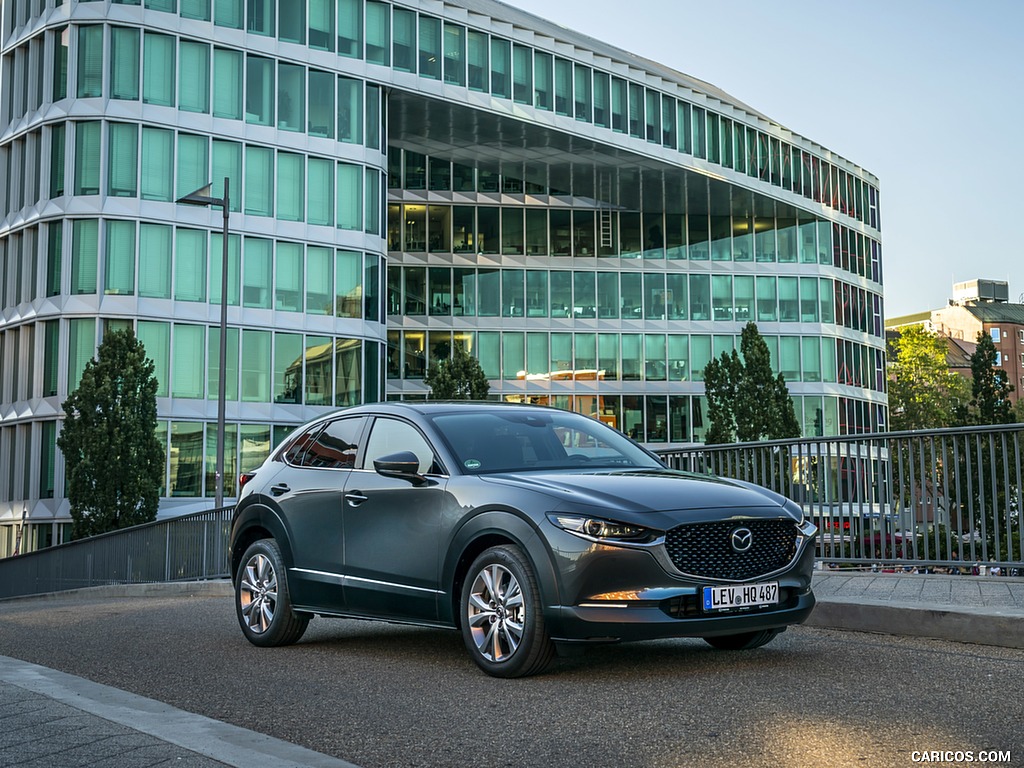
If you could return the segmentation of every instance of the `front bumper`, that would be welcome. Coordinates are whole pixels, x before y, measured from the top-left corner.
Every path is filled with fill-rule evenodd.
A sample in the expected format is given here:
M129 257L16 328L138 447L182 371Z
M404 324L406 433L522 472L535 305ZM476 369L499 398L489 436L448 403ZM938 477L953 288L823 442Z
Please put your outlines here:
M577 553L572 567L562 570L562 604L547 605L545 616L550 637L560 643L599 643L684 637L703 637L782 628L806 621L816 603L811 586L814 558L814 543L812 535L803 544L795 559L786 569L748 582L778 582L779 604L719 611L704 611L702 596L703 586L723 586L723 581L671 574L665 568L666 557L659 547L645 551L600 547Z
M699 637L734 634L765 629L782 628L805 621L815 605L814 595L809 588L798 594L795 587L784 587L780 580L780 589L788 592L785 601L772 608L742 610L725 613L696 613L689 616L673 615L674 605L680 600L698 601L697 587L685 591L690 593L652 603L646 601L624 604L619 607L590 605L576 606L559 606L551 609L557 630L552 634L555 642L586 643L601 643L683 637Z

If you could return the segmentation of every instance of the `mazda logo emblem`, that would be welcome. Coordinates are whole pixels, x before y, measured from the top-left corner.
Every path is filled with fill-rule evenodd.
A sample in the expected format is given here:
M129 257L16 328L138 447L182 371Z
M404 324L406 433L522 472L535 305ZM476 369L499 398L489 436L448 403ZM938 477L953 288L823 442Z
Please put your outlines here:
M747 528L741 527L733 530L730 536L730 543L734 552L739 553L747 552L751 548L753 541L753 535L751 530Z

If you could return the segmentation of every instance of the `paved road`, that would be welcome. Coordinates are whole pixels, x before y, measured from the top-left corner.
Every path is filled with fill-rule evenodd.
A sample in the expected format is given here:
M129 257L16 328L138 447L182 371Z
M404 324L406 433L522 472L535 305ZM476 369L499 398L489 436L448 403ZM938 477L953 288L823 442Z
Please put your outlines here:
M746 653L716 653L700 641L666 641L595 649L581 659L562 660L546 675L514 682L484 677L467 658L457 633L363 622L315 620L300 645L261 651L241 639L229 598L219 596L94 598L81 595L0 604L0 654L34 662L277 738L369 768L407 766L625 767L712 766L872 766L912 766L912 751L1003 751L1011 758L990 765L1024 766L1024 650L798 627L790 630L764 649Z

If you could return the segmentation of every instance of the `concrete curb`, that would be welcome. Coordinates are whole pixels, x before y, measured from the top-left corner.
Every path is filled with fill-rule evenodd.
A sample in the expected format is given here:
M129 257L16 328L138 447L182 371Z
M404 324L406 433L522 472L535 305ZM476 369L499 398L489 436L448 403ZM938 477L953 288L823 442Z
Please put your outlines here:
M167 582L105 585L53 592L5 598L0 598L0 602L11 602L29 600L45 600L62 599L69 596L79 596L85 598L98 598L143 597L147 596L158 597L192 596L199 597L213 597L230 596L234 594L232 582L226 579L201 581Z
M805 624L812 627L922 637L1012 648L1024 648L1024 611L996 607L980 608L965 606L907 604L883 601L843 599L832 597L819 601Z

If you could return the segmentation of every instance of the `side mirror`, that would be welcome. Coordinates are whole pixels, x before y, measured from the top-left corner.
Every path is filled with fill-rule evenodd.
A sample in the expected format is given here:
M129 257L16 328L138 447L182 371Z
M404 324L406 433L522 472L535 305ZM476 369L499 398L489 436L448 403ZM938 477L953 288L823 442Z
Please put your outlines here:
M400 451L395 453L383 456L373 461L375 471L382 476L406 480L416 486L425 484L428 480L419 473L419 459L412 451Z

